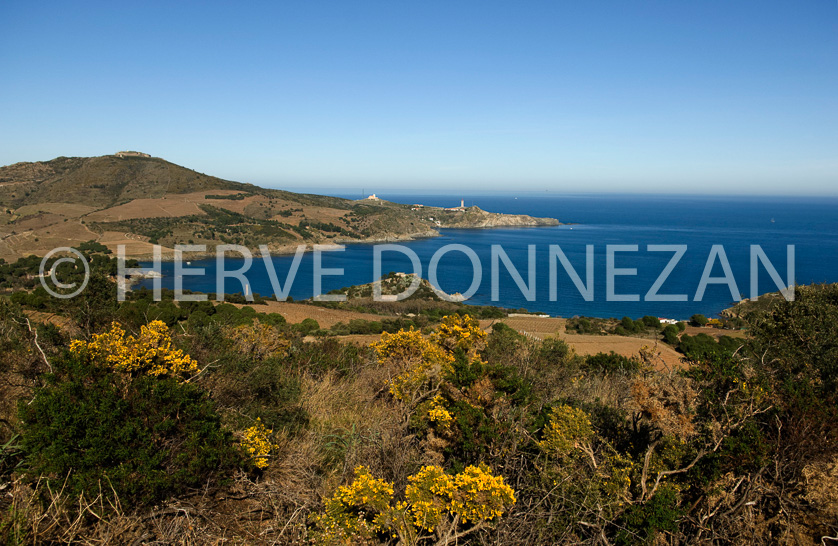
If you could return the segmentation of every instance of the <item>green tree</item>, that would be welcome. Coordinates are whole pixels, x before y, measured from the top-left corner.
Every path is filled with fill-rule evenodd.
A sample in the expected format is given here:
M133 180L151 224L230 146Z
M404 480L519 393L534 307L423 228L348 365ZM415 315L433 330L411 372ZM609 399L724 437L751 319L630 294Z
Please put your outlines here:
M703 326L707 325L708 321L707 317L702 314L694 314L690 319L690 323L694 326Z

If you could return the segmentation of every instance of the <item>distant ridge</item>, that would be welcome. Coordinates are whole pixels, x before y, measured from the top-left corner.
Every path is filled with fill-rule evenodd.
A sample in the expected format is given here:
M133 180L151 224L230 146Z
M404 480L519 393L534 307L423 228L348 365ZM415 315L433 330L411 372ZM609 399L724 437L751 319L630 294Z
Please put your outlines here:
M110 155L90 158L72 157L59 157L47 162L20 163L0 168L0 184L26 184L12 197L7 186L5 192L0 193L0 200L17 207L29 204L48 202L77 203L94 206L111 206L134 199L162 197L168 193L176 194L204 190L229 189L245 191L252 186L205 175L162 159L153 157Z
M557 225L557 219L490 213L475 207L446 209L399 204L378 199L355 200L262 188L254 185L220 179L138 151L123 151L100 157L60 157L44 162L18 163L0 168L0 258L11 260L31 254L42 255L53 248L94 240L114 250L122 244L131 257L148 257L156 243L170 249L176 244L206 245L208 253L219 244L238 244L253 249L265 244L274 253L293 252L299 244L394 241L437 236L439 228Z

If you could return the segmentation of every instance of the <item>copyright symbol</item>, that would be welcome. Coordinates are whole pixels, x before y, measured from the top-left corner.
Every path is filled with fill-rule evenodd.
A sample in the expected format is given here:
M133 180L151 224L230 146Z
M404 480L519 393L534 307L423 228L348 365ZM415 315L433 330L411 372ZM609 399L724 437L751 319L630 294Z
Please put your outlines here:
M40 264L39 273L40 282L44 289L51 295L60 299L69 299L74 297L81 293L88 283L90 275L90 270L89 265L82 253L75 249L70 247L59 247L52 250L44 256ZM85 271L84 280L79 288L72 292L64 294L54 291L46 282L46 277L48 277L56 287L65 290L73 289L77 283L69 284L60 282L56 277L56 271L59 265L63 263L74 263L77 258L69 257L63 257L56 260L47 276L44 271L48 260L55 254L60 252L68 252L73 254L82 262Z

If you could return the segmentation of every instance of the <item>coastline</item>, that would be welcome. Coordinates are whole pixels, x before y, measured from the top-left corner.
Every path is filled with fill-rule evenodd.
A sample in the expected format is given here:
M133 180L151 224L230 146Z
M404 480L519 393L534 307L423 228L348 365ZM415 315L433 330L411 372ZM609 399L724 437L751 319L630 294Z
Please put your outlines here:
M296 253L298 246L305 246L305 253L311 252L314 245L355 245L408 242L439 237L443 234L437 229L433 229L414 233L378 235L362 239L346 238L336 238L318 242L299 242L294 244L274 245L267 245L271 257L292 255ZM460 226L440 226L439 229L473 229L478 230L502 228L510 228L553 227L563 225L576 225L563 223L551 218L539 218L533 220L551 220L556 223L525 223L503 224ZM216 252L208 250L200 252L183 252L183 259L198 260L216 257ZM142 261L152 261L154 257L153 253L126 253L124 258ZM162 247L161 262L174 262L174 249L169 247ZM259 248L249 248L254 256L259 255Z

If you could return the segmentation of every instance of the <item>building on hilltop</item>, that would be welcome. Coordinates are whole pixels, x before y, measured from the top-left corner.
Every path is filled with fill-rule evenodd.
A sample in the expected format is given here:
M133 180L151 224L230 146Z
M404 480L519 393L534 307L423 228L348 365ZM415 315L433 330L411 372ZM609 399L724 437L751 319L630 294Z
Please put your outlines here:
M136 157L151 158L150 154L134 151L120 151L113 155L120 158L131 157Z
M465 211L464 200L465 199L461 199L461 202L459 207L455 207L445 208L444 210L448 211L463 212Z
M379 199L374 193L366 198L366 200L379 201L380 201L380 197Z

